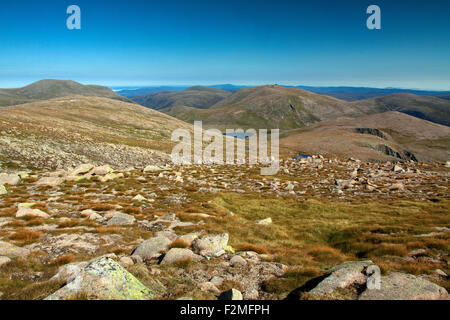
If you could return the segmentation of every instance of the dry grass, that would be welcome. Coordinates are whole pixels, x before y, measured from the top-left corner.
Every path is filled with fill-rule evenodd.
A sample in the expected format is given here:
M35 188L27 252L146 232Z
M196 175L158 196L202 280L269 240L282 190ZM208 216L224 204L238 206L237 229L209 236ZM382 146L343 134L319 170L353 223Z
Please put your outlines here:
M29 230L30 229L21 229L17 231L11 234L10 233L9 239L14 240L25 242L34 242L40 238L42 234L41 232Z
M265 247L261 245L256 245L246 242L242 243L239 243L234 245L234 249L237 251L253 251L260 254L269 254L269 250Z
M190 243L183 239L176 239L176 240L169 244L169 248L186 248L190 247Z
M76 261L75 257L72 253L68 253L68 254L63 255L53 259L50 262L51 264L59 266L74 262Z

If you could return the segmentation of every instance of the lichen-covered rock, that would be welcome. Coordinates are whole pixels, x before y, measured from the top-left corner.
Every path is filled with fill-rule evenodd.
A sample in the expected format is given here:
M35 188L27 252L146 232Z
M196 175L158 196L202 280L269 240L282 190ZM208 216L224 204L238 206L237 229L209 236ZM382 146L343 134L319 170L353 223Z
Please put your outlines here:
M195 252L203 256L216 256L220 255L224 253L227 247L229 236L226 232L223 234L217 235L198 238L193 241L192 246Z
M358 300L434 300L449 299L449 296L445 288L439 286L423 278L413 275L395 272L390 274L387 276L381 276L381 284L380 289L367 289L359 296Z
M118 212L117 212L113 214L112 218L108 221L107 225L109 226L114 225L130 225L134 223L136 219L132 216L131 215Z
M110 300L147 300L155 298L156 293L144 285L130 273L111 258L103 257L91 261L69 282L65 286L46 298L46 300L63 300L75 297L79 294L86 295L89 299Z
M136 255L140 256L145 259L145 258L149 259L154 258L160 256L162 252L169 249L169 245L172 241L166 237L161 236L157 237L151 238L145 241L141 244L133 251L132 255Z
M24 258L30 254L30 250L28 249L16 246L7 242L0 241L0 255L12 258L16 257L20 257Z
M176 263L176 262L185 261L199 261L203 258L202 257L192 252L191 250L183 248L171 248L165 255L162 261L161 262L162 265Z
M364 284L367 280L367 276L362 273L368 266L373 265L373 261L367 260L369 261L351 261L343 263L334 267L330 270L331 274L323 280L313 289L309 293L316 295L323 295L331 293L339 288L346 288L354 284Z
M50 216L46 213L38 209L32 209L32 207L36 204L32 203L20 203L22 204L18 204L18 209L16 213L16 218L27 217L36 217L46 219L48 219Z
M0 184L0 195L4 195L8 193L6 187L4 185Z

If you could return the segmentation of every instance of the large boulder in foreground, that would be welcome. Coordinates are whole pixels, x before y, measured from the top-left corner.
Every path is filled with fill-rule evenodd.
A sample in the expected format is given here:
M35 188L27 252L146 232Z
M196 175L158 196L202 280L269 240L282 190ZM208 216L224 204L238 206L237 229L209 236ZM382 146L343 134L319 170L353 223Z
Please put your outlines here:
M330 269L331 274L322 281L313 289L308 293L315 295L322 295L329 294L339 288L346 288L356 284L360 285L364 285L367 281L367 277L364 273L368 266L373 265L373 261L367 260L369 261L353 261L345 262Z
M408 274L395 272L390 274L387 276L382 276L380 289L376 290L372 289L372 290L367 289L359 296L358 300L445 300L450 298L445 288L439 286L423 278Z
M146 300L153 299L157 294L144 285L130 273L112 259L107 257L102 257L91 261L72 279L63 287L44 300L55 300L76 299L78 295L86 296L90 299L107 300Z
M374 288L368 289L368 281L370 276L376 275L368 270L377 268L370 259L369 261L352 261L343 263L330 269L330 274L326 276L311 290L307 293L320 298L328 298L337 299L346 298L338 291L340 289L348 290L351 295L351 299L366 300L432 300L449 299L446 289L435 284L424 278L408 274L395 272L385 276L378 275L380 280L380 285L378 289Z

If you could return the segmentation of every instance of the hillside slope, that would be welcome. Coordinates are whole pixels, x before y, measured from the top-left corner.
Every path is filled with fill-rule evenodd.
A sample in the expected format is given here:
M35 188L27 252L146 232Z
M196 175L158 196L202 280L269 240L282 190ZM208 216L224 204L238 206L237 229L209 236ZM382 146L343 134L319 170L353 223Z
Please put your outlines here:
M118 168L130 166L144 166L151 163L164 161L169 159L166 153L170 153L174 143L170 141L172 131L178 128L192 128L188 124L156 111L138 105L100 97L70 96L3 108L0 114L0 166L5 168L10 167L37 168L63 168L89 162L96 164L109 164Z
M73 95L92 96L109 98L122 101L131 102L130 100L115 93L110 89L106 87L95 85L83 85L75 81L63 80L42 80L21 88L11 89L0 89L0 106L7 106L21 104L36 101L68 96Z
M142 96L133 97L132 100L142 105L153 109L158 110L175 106L187 106L202 109L206 109L229 96L229 92L220 89L200 86L196 86L180 91L173 91L157 92Z
M246 88L239 90L217 103L208 110L202 110L184 107L166 108L161 111L188 122L202 119L206 127L229 128L269 128L291 129L301 127L324 120L333 119L346 116L351 117L386 111L386 107L373 105L353 105L337 99L312 93L307 91L295 88L288 88L276 85Z
M445 125L450 126L450 101L435 97L421 96L405 93L400 93L355 102L352 104L359 106L366 106L386 108L392 111L396 111L411 115L426 120Z
M294 155L298 152L309 154L320 154L343 157L354 157L363 160L410 160L429 161L433 160L446 161L450 158L450 127L437 124L398 112L391 111L383 113L354 118L340 119L322 122L308 127L287 132L281 137L280 144L282 153L286 155Z

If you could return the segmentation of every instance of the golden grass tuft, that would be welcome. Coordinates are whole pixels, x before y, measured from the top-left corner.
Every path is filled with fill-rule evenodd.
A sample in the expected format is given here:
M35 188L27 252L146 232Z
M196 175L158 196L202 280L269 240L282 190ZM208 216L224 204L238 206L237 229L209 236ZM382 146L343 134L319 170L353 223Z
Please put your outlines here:
M50 263L54 265L59 266L74 262L76 261L75 256L71 253L69 253L58 257L51 260Z
M41 237L42 233L37 231L33 231L28 229L23 228L25 229L21 229L12 234L10 234L9 238L12 240L16 240L20 241L31 242L37 240Z
M242 242L244 243L240 243L236 244L233 246L236 251L253 251L260 254L268 254L270 253L268 249L265 247L261 245L257 245L246 242Z
M169 244L169 248L186 248L190 247L190 245L186 240L182 239L176 239L176 240Z

